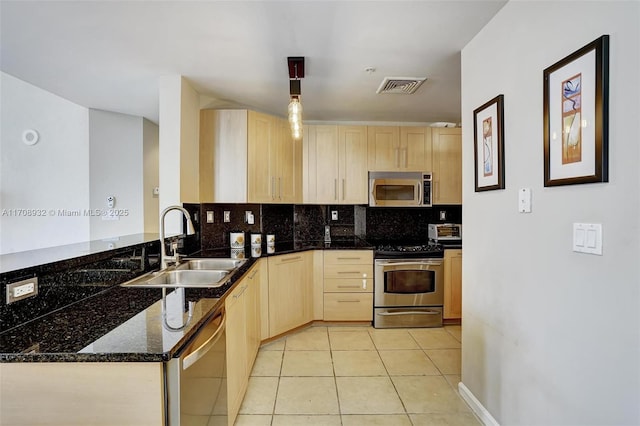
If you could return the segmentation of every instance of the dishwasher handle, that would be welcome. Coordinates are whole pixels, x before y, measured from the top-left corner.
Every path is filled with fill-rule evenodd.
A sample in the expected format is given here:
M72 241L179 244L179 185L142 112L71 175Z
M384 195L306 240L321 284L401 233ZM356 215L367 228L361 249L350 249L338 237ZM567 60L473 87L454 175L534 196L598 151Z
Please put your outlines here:
M226 323L226 314L224 310L220 316L221 320L219 325L209 338L196 349L190 352L188 355L183 358L182 367L183 371L187 369L193 365L200 359L207 354L210 349L213 348L223 334ZM214 318L212 321L216 320Z

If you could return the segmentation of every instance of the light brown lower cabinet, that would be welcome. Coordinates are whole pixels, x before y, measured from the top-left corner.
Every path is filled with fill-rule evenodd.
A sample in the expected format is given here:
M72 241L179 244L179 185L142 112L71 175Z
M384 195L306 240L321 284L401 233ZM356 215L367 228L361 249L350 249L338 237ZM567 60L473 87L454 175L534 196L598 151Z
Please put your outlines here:
M371 321L373 317L373 252L369 250L325 250L324 255L324 321Z
M0 363L0 425L50 425L81 426L88 425L148 425L159 426L164 425L164 399L163 366L161 362L110 362L96 363L49 362L45 363Z
M462 319L462 249L446 249L444 257L444 308L443 319Z
M237 416L245 394L249 378L259 348L261 337L259 293L262 270L259 263L252 268L225 300L226 322L227 399L228 415L228 424L232 426Z

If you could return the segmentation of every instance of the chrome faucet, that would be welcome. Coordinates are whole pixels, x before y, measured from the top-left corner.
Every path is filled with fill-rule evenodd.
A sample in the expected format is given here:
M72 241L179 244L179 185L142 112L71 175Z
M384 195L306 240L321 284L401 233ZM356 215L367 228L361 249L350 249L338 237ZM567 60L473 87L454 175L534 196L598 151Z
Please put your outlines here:
M169 257L166 253L165 242L165 229L164 220L167 213L172 210L180 210L185 216L187 223L187 235L192 235L196 233L189 213L187 210L180 206L174 205L176 206L169 206L162 211L160 218L160 232L161 254L161 269L168 268L168 262L179 263L179 255L177 252L177 243L172 244L173 255Z

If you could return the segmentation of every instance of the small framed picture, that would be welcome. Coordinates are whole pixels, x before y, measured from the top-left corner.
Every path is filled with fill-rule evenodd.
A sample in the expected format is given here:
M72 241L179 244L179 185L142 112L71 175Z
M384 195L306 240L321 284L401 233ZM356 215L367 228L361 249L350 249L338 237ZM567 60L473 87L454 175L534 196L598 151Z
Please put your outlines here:
M501 94L474 110L474 152L475 174L475 191L478 192L505 188L504 169L504 125L503 121L504 111L503 95Z
M543 73L544 87L543 97L544 149L544 187L608 181L608 95L609 35L604 35L545 69Z

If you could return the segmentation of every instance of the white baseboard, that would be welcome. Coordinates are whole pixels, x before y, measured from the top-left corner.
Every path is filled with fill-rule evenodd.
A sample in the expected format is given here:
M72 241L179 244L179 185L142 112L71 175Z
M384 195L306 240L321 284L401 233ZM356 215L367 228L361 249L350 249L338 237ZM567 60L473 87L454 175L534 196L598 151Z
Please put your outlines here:
M485 426L500 426L499 424L480 402L466 386L461 382L459 382L458 385L459 392L462 397L467 403L474 412L479 418Z

